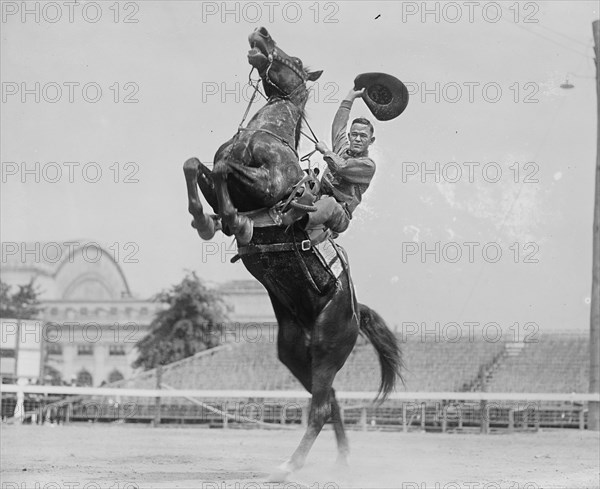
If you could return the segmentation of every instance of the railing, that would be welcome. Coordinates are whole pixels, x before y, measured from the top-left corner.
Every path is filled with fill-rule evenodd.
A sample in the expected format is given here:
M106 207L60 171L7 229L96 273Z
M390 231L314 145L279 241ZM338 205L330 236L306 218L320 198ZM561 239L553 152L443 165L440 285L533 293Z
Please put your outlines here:
M485 434L495 427L512 431L518 428L529 429L531 423L536 430L543 426L572 426L584 429L586 424L587 402L600 400L600 393L499 393L477 392L394 392L383 405L372 404L375 392L340 392L336 394L341 404L346 425L350 428L365 430L393 430L426 429L444 432L453 429L462 430L479 428ZM88 416L91 397L107 398L101 403L95 402L95 409L106 405L104 420L142 420L157 423L184 419L217 423L223 428L230 428L233 424L277 428L306 424L310 394L304 391L220 390L174 390L163 384L163 389L102 388L30 385L21 386L3 384L0 389L3 398L8 394L16 394L17 411L21 419L27 414L22 403L26 395L72 396L50 404L50 409L64 409L63 421L78 420L83 413ZM121 416L128 399L135 399L136 416ZM183 405L168 405L165 400L183 399ZM83 409L73 409L74 403L80 403Z

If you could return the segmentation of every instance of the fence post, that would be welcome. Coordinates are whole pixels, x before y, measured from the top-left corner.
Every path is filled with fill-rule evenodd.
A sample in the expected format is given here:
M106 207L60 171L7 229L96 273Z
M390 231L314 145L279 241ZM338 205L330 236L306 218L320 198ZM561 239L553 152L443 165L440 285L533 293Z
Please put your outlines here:
M425 402L422 402L421 407L421 427L422 431L425 431L425 427L426 423L425 424L426 418L426 406Z
M582 405L580 410L579 413L579 428L580 430L584 430L585 428L585 419L584 406Z
M362 431L367 431L367 409L364 405L361 409L361 416L360 420L362 429Z
M540 409L538 404L538 408L535 410L534 417L534 422L535 430L536 432L540 430Z
M402 404L402 430L405 434L407 431L407 421L406 417L407 417L406 403L404 401Z
M65 418L64 423L66 424L70 423L70 419L72 410L72 403L67 403L65 406Z
M223 429L228 429L229 418L228 417L228 403L227 401L223 401L222 407L223 417Z
M480 431L483 434L489 434L489 413L487 400L481 400L480 405L480 416L481 420Z
M509 408L508 415L508 429L509 433L513 433L514 431L514 408Z
M153 426L156 427L160 425L161 421L161 397L155 397L155 409L153 422ZM159 364L156 368L156 389L161 389L162 377L162 365Z
M308 413L309 409L310 401L302 407L301 424L302 427L306 427L308 424Z
M442 433L445 433L447 430L447 415L448 405L444 403L442 407Z
M258 400L260 407L261 405L259 421L262 422L264 422L265 416L264 417L266 403L264 398ZM241 418L241 416L238 417Z

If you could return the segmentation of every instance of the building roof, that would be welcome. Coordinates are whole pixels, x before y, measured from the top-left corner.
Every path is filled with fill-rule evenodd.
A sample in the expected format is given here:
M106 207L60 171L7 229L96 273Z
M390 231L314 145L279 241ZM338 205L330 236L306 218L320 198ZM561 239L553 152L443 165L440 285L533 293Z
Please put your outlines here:
M75 239L61 242L44 241L24 242L2 242L2 280L9 284L23 284L34 278L41 284L43 299L61 299L74 300L101 299L108 300L129 297L131 293L125 276L109 247L103 246L96 241L87 239Z

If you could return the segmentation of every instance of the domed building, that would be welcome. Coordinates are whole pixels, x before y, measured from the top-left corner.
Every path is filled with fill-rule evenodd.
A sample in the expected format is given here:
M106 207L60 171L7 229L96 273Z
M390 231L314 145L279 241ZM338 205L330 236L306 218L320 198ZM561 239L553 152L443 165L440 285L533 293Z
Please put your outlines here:
M159 303L138 299L133 296L123 272L110 250L93 241L83 239L66 242L2 243L2 281L9 285L24 285L34 279L43 306L38 319L40 325L40 352L45 371L45 382L60 380L69 384L97 386L131 376L133 372L131 365L136 355L134 344L148 333L154 315L165 306ZM218 288L232 308L230 319L235 328L247 322L274 324L274 318L266 292L258 282L251 280L222 284ZM10 376L12 372L5 372L7 363L3 361L2 376Z

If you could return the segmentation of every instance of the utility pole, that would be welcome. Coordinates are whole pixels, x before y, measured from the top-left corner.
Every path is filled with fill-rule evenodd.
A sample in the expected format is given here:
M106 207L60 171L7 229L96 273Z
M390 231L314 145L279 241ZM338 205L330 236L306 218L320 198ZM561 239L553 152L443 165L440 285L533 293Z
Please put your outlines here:
M589 393L600 393L600 194L600 75L599 71L600 53L600 20L596 20L592 24L594 43L596 70L597 107L598 114L597 123L597 148L594 215L593 228L593 261L590 324L590 368ZM589 404L588 421L588 429L600 432L600 403L592 400Z

